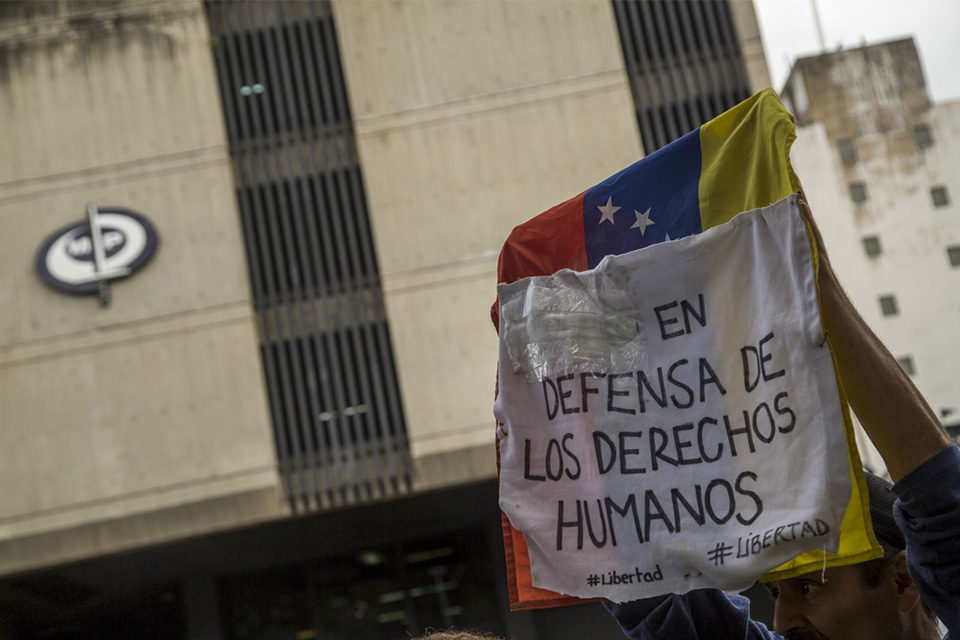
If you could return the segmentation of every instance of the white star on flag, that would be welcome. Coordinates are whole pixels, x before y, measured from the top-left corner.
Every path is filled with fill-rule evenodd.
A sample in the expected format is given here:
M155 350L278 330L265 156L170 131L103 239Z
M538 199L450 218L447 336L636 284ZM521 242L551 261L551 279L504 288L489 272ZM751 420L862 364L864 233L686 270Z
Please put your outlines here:
M613 216L621 207L615 206L612 205L612 197L608 196L607 204L598 207L602 215L597 225L601 224L605 221L609 221L611 224L615 224Z
M639 228L642 236L644 235L646 227L655 224L649 217L650 211L650 206L642 214L638 211L634 211L636 218L636 222L629 228Z

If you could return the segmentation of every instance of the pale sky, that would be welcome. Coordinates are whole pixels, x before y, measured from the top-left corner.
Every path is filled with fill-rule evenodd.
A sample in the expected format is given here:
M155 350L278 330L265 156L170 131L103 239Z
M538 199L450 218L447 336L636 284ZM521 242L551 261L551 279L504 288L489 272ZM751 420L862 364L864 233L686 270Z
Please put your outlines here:
M928 87L935 103L960 99L960 0L816 0L827 50L835 50L839 44L849 47L859 46L863 41L869 44L913 36L918 45L926 76ZM774 89L781 90L792 63L796 58L817 53L819 48L816 28L811 7L812 0L754 0Z

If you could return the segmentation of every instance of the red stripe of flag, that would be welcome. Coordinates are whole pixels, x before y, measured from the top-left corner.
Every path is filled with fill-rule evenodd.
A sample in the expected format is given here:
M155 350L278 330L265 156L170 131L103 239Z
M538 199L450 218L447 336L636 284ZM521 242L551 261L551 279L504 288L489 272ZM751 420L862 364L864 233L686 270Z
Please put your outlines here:
M558 269L569 268L579 272L588 268L585 244L583 208L584 192L549 209L530 221L515 228L507 239L499 256L498 269L498 283L509 283L525 277L554 274ZM499 330L499 316L498 305L495 301L491 313L493 323Z

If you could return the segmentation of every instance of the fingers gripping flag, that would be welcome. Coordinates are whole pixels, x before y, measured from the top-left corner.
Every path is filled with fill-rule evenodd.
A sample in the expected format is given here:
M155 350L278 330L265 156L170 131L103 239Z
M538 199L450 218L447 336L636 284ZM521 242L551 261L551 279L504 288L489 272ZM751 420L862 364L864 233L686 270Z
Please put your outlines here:
M597 267L606 255L618 255L699 233L727 222L740 212L767 206L800 189L789 162L789 149L795 137L793 119L772 89L767 89L582 193L550 209L514 229L503 246L498 265L498 282L507 283L532 276L550 275L561 269L583 271ZM829 556L828 564L848 564L877 556L877 546L869 525L862 476L848 417L845 427L853 490L843 521L838 552ZM516 609L563 605L573 599L533 586L526 541L503 515L503 528L511 606ZM777 578L797 574L822 566L823 554L819 551L804 553L777 570ZM494 324L499 328L499 308L495 303L492 312Z

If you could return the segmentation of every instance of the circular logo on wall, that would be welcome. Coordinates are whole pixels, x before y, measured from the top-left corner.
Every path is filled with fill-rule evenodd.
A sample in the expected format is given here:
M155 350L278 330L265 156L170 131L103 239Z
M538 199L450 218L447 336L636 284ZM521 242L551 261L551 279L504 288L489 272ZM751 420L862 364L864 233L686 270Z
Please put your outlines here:
M143 267L153 256L158 245L158 236L151 222L144 216L133 211L115 207L105 208L96 210L97 228L92 233L90 220L76 222L53 233L46 239L37 253L36 266L39 275L46 284L61 291L78 294L97 293L102 281L127 276ZM99 265L96 257L97 239L102 247L103 256ZM93 236L99 230L99 239Z

